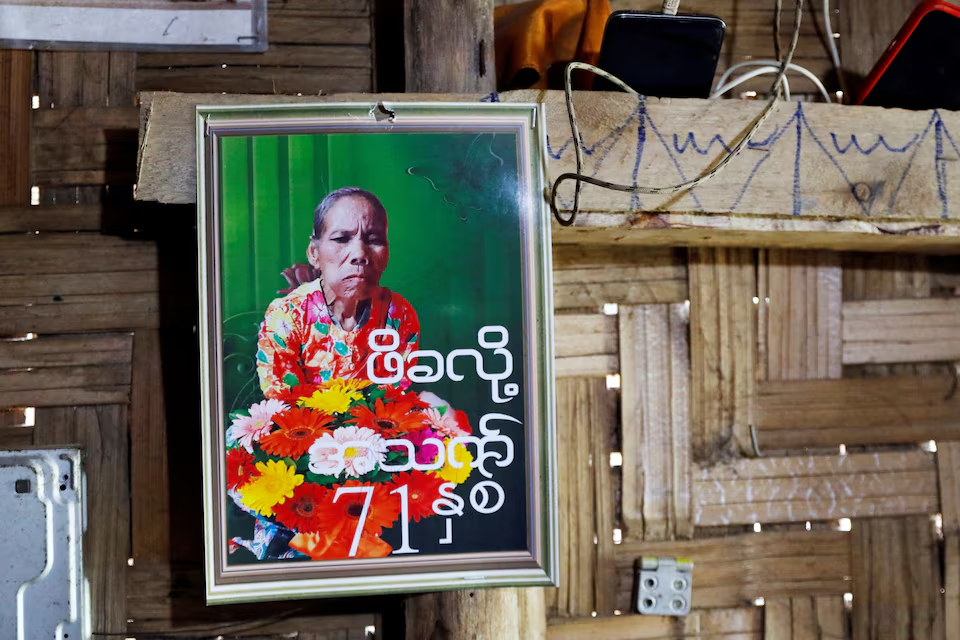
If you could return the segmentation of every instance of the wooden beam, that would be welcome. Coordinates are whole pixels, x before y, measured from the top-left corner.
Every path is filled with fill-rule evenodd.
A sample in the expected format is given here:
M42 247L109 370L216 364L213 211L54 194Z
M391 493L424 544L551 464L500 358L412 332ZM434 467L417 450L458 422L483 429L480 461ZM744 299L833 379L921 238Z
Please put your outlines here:
M838 531L815 530L810 531L768 532L706 538L684 541L652 543L628 538L616 548L619 581L618 608L624 611L632 610L631 597L634 581L636 560L643 556L689 557L694 563L692 605L695 609L751 606L757 597L841 596L850 590L850 533Z
M949 629L960 629L960 442L947 442L938 444L938 468L940 485L943 541L944 605L944 628Z
M933 455L918 450L910 452L869 453L838 456L793 457L745 460L701 470L695 474L695 521L698 526L723 526L741 524L816 521L843 518L925 514L935 514L940 507L936 466Z
M494 53L493 0L461 0L455 11L443 0L404 0L404 27L406 78L406 92L411 93L425 92L474 93L490 92L496 90L496 74Z
M843 364L898 363L960 360L960 298L931 298L848 302L843 304Z
M690 414L689 403L690 368L688 338L689 326L685 304L625 306L620 308L622 424L622 513L629 535L652 541L691 537L693 533L691 486Z
M874 108L805 103L784 103L762 127L753 146L732 161L721 177L680 195L641 197L584 187L583 214L574 227L555 230L555 243L734 245L738 246L960 252L960 225L956 222L960 196L960 180L947 180L943 189L931 188L938 160L934 130L960 130L960 114L952 112L901 112ZM718 159L723 146L738 138L764 105L738 101L672 100L638 100L621 94L582 93L575 96L584 142L590 148L602 143L606 153L588 156L584 170L608 180L651 185L669 184L699 174ZM196 196L194 109L197 104L246 104L287 102L405 100L476 100L479 95L344 95L331 98L202 94L180 95L144 94L144 119L137 198L170 203L192 203ZM562 92L517 91L499 95L503 102L543 102L547 121L548 144L547 180L574 169L573 149ZM564 185L560 194L561 205L567 206L572 186ZM881 134L885 143L873 149Z
M756 406L756 420L760 450L811 447L826 447L911 443L933 440L960 440L960 396L952 393L955 382L951 376L903 377L853 378L834 380L809 380L760 383Z

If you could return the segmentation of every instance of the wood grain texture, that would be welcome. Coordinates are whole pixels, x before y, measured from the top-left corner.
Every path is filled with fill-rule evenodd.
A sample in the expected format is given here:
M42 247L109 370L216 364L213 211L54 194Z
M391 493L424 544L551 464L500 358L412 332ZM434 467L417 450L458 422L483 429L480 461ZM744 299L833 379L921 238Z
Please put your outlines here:
M33 54L28 51L0 50L0 158L4 159L0 165L0 205L23 205L30 203L30 178L29 174L31 90Z
M601 611L610 616L613 610L613 539L614 497L609 459L611 448L610 442L616 426L615 393L607 390L604 381L580 378L559 380L557 384L558 491L559 517L560 588L547 590L547 609L551 617L588 616L594 611Z
M741 607L761 596L768 599L819 596L841 596L850 590L850 533L816 530L812 531L768 532L671 542L654 543L631 539L616 547L619 582L618 608L625 611L632 610L631 602L636 560L642 556L661 556L690 558L694 563L692 606L696 609L707 608Z
M911 299L846 302L843 306L843 364L898 363L960 360L960 298L932 298L923 300Z
M895 639L922 638L940 639L945 637L943 601L940 596L941 581L937 547L929 517L883 518L853 522L852 572L853 582L853 639L857 640L882 637Z
M96 231L102 227L102 208L97 205L30 206L30 205L0 207L0 233L48 231Z
M850 84L855 85L857 81L866 77L895 36L911 12L918 5L918 0L890 0L884 3L884 11L876 11L876 4L867 0L845 0L835 22L834 27L840 34L838 45L842 64L845 71L850 77Z
M960 425L956 422L960 411L960 398L950 392L954 386L953 378L945 376L850 378L838 380L810 380L761 383L758 390L756 416L760 450L806 447L836 447L840 445L871 445L921 442L928 440L960 440Z
M441 640L458 640L462 638L494 638L506 640L535 639L546 637L545 617L534 615L538 607L530 601L543 598L543 589L476 589L478 590L437 593L408 598L406 608L406 639L411 640L426 638ZM522 617L521 612L530 612L529 618Z
M37 410L33 444L43 446L75 445L81 447L83 468L86 475L87 509L87 526L84 543L84 574L90 583L91 613L90 624L94 634L123 634L126 630L127 561L129 554L130 497L127 476L129 471L127 413L127 406L105 404L94 407L68 407Z
M47 337L31 340L0 341L0 406L7 407L41 407L109 404L124 404L129 401L131 335L101 335L72 337Z
M758 133L758 141L770 140L756 152L742 154L729 164L722 177L678 196L648 196L637 202L629 195L585 187L582 215L574 227L554 230L555 244L595 243L665 245L671 244L878 250L919 249L953 251L960 242L960 229L951 213L960 194L960 181L948 181L943 191L929 187L935 179L933 136L921 136L934 116L931 112L904 112L861 107L798 103L782 105ZM760 104L737 101L649 100L639 105L632 98L611 93L577 94L576 98L584 143L591 147L605 140L610 152L588 156L584 170L607 180L655 185L675 182L678 166L685 177L695 176L717 160L720 145L707 143L718 135L726 142L733 140L763 108ZM196 197L194 109L197 104L237 104L314 101L318 98L205 94L186 96L143 95L147 125L142 136L137 198L170 203L192 203ZM517 91L499 95L501 102L544 102L550 147L546 173L548 185L559 174L574 170L574 157L562 92ZM860 153L850 146L855 135L861 146L874 144L881 132L890 145L916 144L913 154ZM417 101L475 101L479 95L417 95ZM411 95L335 96L331 100L411 100ZM960 129L960 115L948 111L937 115L948 130ZM851 184L873 184L866 202L859 200ZM642 126L648 142L638 157L637 136ZM560 194L561 206L568 206L572 186L565 185ZM799 157L795 154L798 121L801 140ZM818 146L809 136L836 142ZM707 154L694 153L693 142ZM659 138L648 127L656 125Z
M869 453L841 456L820 456L745 460L701 470L695 474L695 521L698 526L722 526L736 524L830 520L840 518L892 516L936 513L940 506L934 457L922 451L909 452Z
M942 527L943 535L944 615L944 629L952 630L960 628L960 442L944 442L938 444L937 456L941 498Z
M752 400L756 383L757 339L757 312L752 300L756 293L756 273L754 252L742 249L719 249L697 248L689 251L690 297L690 340L691 376L690 399L691 440L694 460L700 461L727 455L735 455L752 451L749 428L753 424Z
M663 616L620 615L615 617L562 620L552 620L547 629L547 640L593 640L601 638L605 640L674 640L678 638L697 638L705 640L761 640L763 630L762 608L747 608L704 610L695 611L684 617L674 618Z
M404 27L406 92L484 93L493 91L497 88L494 55L493 0L463 0L456 11L451 11L444 2L437 0L404 0Z
M690 440L688 319L685 305L660 305L626 306L620 308L621 365L622 485L622 513L629 535L652 541L691 537L693 532L691 486L691 457Z
M759 379L764 380L796 380L812 378L839 378L842 371L841 350L842 346L841 331L842 277L839 254L832 252L811 252L784 250L759 251L757 304L759 315Z

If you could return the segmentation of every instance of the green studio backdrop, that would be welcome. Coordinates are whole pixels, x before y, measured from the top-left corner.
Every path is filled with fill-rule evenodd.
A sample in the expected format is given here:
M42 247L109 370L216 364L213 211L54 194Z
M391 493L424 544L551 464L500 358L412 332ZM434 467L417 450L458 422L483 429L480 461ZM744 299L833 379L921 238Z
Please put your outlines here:
M472 359L458 361L458 372L466 375L461 383L445 377L430 385L414 385L414 389L428 389L467 414L474 432L483 414L502 411L524 421L523 287L517 137L514 133L344 133L284 136L268 135L221 137L222 296L225 415L263 399L255 371L256 335L267 306L287 284L280 272L295 263L306 263L306 247L311 234L314 209L328 192L346 186L360 187L378 195L387 210L390 260L380 284L404 296L417 312L421 327L420 349L433 349L444 355L457 348L478 348L477 331L487 324L507 327L515 371L508 381L519 385L521 395L506 405L492 403L490 384L477 376ZM527 489L534 480L524 473L525 446L519 426L514 430L515 460L507 469L489 465L507 498L502 510L482 516L468 506L453 524L454 545L438 545L445 532L441 516L411 523L412 545L425 553L528 549L524 519ZM228 536L251 537L253 520L228 501ZM482 477L476 469L456 493L467 499L470 488ZM486 370L502 372L502 358L485 357ZM229 557L229 563L253 562L253 556L241 551ZM399 531L385 529L383 539L398 547Z

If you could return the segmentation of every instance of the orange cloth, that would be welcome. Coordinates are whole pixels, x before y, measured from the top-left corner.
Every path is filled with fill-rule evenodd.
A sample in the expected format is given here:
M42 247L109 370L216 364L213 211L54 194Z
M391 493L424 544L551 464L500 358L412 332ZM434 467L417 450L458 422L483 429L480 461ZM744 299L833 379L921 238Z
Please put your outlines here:
M500 6L495 9L495 41L498 90L529 88L563 88L564 65L573 60L596 64L606 22L611 12L609 0L533 0L525 3ZM580 72L573 76L574 86L583 87L591 82L591 74Z

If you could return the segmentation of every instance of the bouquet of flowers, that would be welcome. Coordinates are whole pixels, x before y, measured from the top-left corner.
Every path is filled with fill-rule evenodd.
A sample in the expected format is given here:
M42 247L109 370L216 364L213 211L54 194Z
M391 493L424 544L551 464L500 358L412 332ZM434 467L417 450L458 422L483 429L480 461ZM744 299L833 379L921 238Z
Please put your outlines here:
M421 396L397 386L375 384L360 379L334 379L319 385L298 385L280 399L266 399L230 416L232 423L227 432L226 477L228 494L241 509L257 517L254 540L231 539L230 551L245 547L260 558L271 556L286 558L307 556L316 560L355 557L384 557L394 549L380 537L383 530L394 526L403 517L415 521L434 515L434 502L441 498L441 487L462 484L470 474L473 457L462 443L454 444L452 457L448 455L450 439L471 434L466 415L445 405L432 406ZM286 544L279 553L274 540L280 531Z

